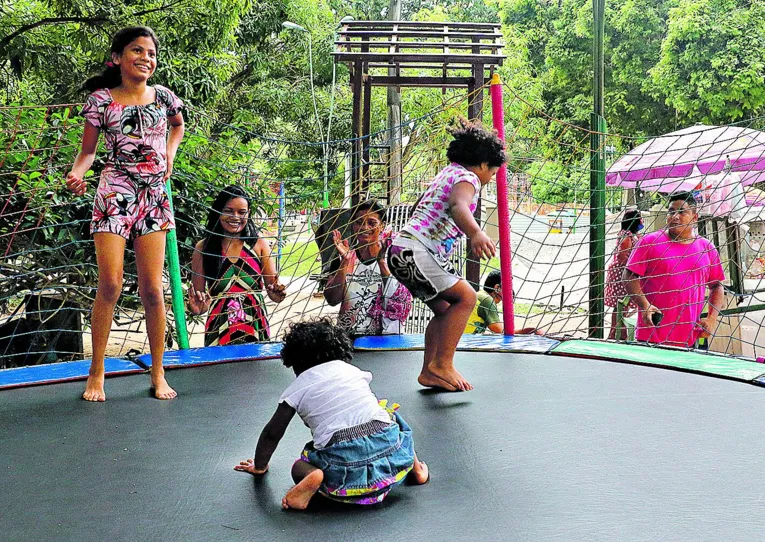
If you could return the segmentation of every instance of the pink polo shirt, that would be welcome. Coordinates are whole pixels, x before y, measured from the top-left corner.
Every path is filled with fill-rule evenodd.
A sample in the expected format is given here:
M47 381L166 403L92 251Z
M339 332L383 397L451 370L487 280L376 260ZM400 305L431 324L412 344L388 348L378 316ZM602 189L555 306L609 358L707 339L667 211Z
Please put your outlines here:
M658 327L646 326L642 319L642 311L639 311L636 340L675 346L691 347L702 331L696 324L705 306L707 287L723 281L725 277L718 251L710 241L699 236L688 244L673 241L665 229L646 235L636 243L626 267L641 278L640 283L647 300L665 315Z

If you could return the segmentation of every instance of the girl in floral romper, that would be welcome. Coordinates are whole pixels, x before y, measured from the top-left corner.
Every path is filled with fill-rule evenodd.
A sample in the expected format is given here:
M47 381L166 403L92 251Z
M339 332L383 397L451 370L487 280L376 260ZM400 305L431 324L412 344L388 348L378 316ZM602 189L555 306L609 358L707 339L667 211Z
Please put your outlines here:
M468 391L474 387L454 368L454 356L457 345L476 302L476 293L467 281L456 272L449 262L454 243L464 234L470 239L474 257L489 258L495 255L494 244L473 217L481 187L489 183L506 159L502 142L495 134L484 129L478 124L461 120L459 126L451 132L453 139L447 150L447 157L451 163L438 174L416 204L408 223L394 240L388 252L388 266L391 272L412 294L425 302L435 314L426 328L424 363L417 381L423 386L455 391Z
M162 364L166 323L162 281L166 232L175 227L165 184L172 172L173 159L185 132L181 111L183 104L171 91L158 85L148 87L147 82L157 67L158 39L148 27L128 27L114 35L111 47L111 59L103 73L86 81L84 88L92 92L83 108L83 115L86 119L81 149L66 180L67 187L78 196L84 194L88 188L84 177L94 160L99 134L103 132L108 153L95 196L91 233L94 237L98 267L98 288L92 313L93 357L83 398L89 401L104 401L104 358L115 306L121 294L125 246L128 240L134 241L140 297L145 310L147 330L152 357L151 388L157 399L173 399L177 394L166 382Z

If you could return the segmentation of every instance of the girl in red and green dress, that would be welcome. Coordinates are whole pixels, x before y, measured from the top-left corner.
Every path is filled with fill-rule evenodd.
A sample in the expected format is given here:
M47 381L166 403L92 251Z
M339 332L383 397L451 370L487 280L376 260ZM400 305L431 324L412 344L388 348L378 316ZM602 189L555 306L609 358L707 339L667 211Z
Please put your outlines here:
M192 312L199 315L208 310L208 316L205 327L205 346L226 345L270 340L270 334L263 290L273 302L279 303L286 297L285 286L279 282L275 264L271 257L271 248L266 240L258 237L257 229L250 219L250 202L245 190L236 186L225 187L217 196L208 215L207 238L197 243L192 259L192 286L190 290L189 305Z

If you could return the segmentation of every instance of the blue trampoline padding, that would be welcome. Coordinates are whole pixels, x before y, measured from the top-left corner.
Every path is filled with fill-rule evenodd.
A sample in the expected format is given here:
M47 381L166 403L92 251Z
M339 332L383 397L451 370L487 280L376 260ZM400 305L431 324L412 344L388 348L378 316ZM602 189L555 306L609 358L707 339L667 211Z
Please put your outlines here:
M91 360L76 361L20 367L0 370L0 389L6 389L27 386L57 383L66 381L83 380L87 378ZM134 363L124 359L106 358L105 363L106 377L144 372L144 369Z
M517 335L513 336L497 335L463 335L456 349L463 351L498 352L511 353L546 353L558 345L560 341L537 335ZM394 335L368 336L357 338L354 343L354 349L359 350L424 350L424 334L412 334L410 335Z
M255 343L224 346L216 346L173 351L166 351L163 360L164 368L172 368L254 360L279 358L282 346L281 342L269 342L267 343ZM151 357L149 353L138 357L138 362L151 366Z

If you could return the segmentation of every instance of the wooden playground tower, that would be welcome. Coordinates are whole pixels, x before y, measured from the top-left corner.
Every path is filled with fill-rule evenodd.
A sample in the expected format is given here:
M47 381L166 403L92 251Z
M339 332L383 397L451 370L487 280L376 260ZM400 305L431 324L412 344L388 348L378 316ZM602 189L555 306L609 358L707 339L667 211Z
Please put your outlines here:
M338 33L333 54L336 63L348 64L353 97L352 201L354 205L369 192L370 151L371 101L372 87L393 87L466 88L470 97L467 115L469 119L480 119L483 106L483 92L475 92L484 86L505 57L502 53L503 42L499 24L488 23L413 22L407 21L353 21L344 23ZM401 169L393 167L386 189L388 203L398 203L398 191L401 185Z
M452 88L466 88L469 97L467 115L468 119L482 119L484 89L494 71L504 60L502 34L498 23L415 22L407 21L351 21L344 23L338 33L333 54L335 62L348 65L353 96L353 141L351 171L351 206L355 205L367 198L370 190L370 165L388 165L388 174L384 181L387 204L399 204L402 183L401 142L401 125L391 126L388 145L372 146L370 137L371 115L371 96L373 87L399 88L403 87ZM468 260L466 272L468 280L477 285L480 273L479 262ZM373 147L385 151L389 159L383 162L370 161L370 151ZM480 221L481 207L479 203L476 210L476 218Z

